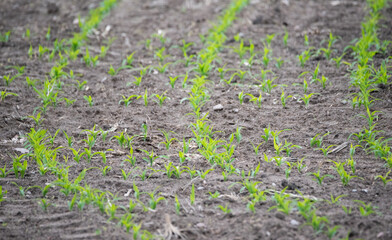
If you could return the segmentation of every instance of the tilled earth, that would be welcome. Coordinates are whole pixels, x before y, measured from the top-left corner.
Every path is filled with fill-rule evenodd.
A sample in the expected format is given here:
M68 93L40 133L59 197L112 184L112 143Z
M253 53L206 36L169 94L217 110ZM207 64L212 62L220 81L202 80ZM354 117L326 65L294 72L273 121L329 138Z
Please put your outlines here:
M352 40L361 36L361 23L366 15L366 1L268 1L260 0L252 1L240 14L228 31L225 46L219 54L220 67L224 65L230 69L248 69L230 47L239 45L234 39L237 34L254 43L256 52L264 50L262 40L269 34L277 34L271 43L273 57L284 59L283 66L279 70L271 60L269 78L277 77L274 83L284 86L285 95L292 95L284 109L280 103L281 87L274 88L270 94L263 93L261 109L246 96L242 105L238 99L238 92L260 94L257 79L263 66L260 59L256 59L245 79L234 78L230 87L222 82L217 71L210 74L208 88L211 98L202 109L208 116L217 138L227 139L241 126L242 141L236 145L234 167L247 172L260 164L260 171L252 181L259 181L258 188L267 191L267 200L258 205L255 214L247 209L247 192L241 189L241 176L230 175L225 182L218 166L204 178L192 178L184 172L179 179L167 177L164 171L153 172L142 158L146 155L139 148L169 157L157 159L153 166L154 170L163 170L169 160L179 165L178 151L182 151L182 141L176 142L167 151L162 143L164 137L160 130L173 131L172 136L180 140L194 137L189 125L195 121L190 104L182 99L189 97L190 89L181 87L182 76L172 89L168 78L184 74L193 67L184 67L182 52L178 47L183 39L193 43L188 54L196 54L203 47L199 35L208 33L209 28L231 1L226 0L216 1L182 0L148 1L121 0L89 37L88 45L91 55L99 54L101 46L111 38L115 39L108 52L95 69L78 60L69 64L65 69L73 70L79 80L88 82L82 90L78 90L73 79L65 79L59 98L77 99L69 108L62 101L56 108L50 107L43 116L44 120L41 126L52 134L61 129L54 143L55 147L68 146L63 131L75 139L73 149L84 148L85 129L101 128L110 131L105 142L100 139L93 148L94 152L112 149L105 165L97 155L90 164L83 160L79 164L71 160L72 152L66 148L60 150L59 161L70 166L70 179L75 179L84 168L108 166L113 167L105 177L97 168L87 171L85 183L92 187L115 194L119 197L116 204L126 206L133 195L129 193L135 183L142 192L158 192L167 200L159 202L157 210L144 212L141 207L137 207L133 216L134 223L142 223L142 228L156 235L164 235L169 223L178 228L186 239L326 239L325 234L316 235L295 209L289 216L269 208L276 205L271 197L273 193L287 187L286 192L300 198L298 192L317 200L317 216L327 216L330 226L341 226L335 238L392 239L392 185L385 186L375 176L389 172L382 161L358 148L354 157L357 162L356 177L344 188L330 160L336 161L349 159L349 147L325 157L322 152L310 146L310 139L317 134L329 133L324 140L325 145L358 144L350 135L359 132L367 122L359 116L364 109L352 109L349 96L357 90L350 87L349 71L344 63L338 70L333 63L320 56L311 58L302 69L299 65L297 55L309 47L304 46L304 35L309 36L309 45L318 48L326 46L330 31L339 38L334 47L333 57L340 56ZM21 154L17 149L23 148L26 134L36 125L28 116L42 105L36 93L25 81L26 76L44 81L53 65L47 58L27 57L30 44L37 50L39 44L50 47L55 39L68 39L78 29L76 18L87 16L89 10L98 6L99 1L7 1L0 1L0 32L12 30L10 42L0 43L0 75L17 74L10 66L26 66L24 75L18 78L8 87L0 81L0 89L19 94L0 101L0 167L12 168L12 155ZM3 189L8 191L5 201L0 203L0 239L130 239L132 235L93 206L86 206L83 211L67 209L72 196L66 197L54 186L46 196L51 205L44 212L38 204L42 192L36 188L29 189L24 197L20 195L17 186L43 186L57 179L51 175L41 176L33 162L29 162L29 167L25 179L17 179L13 173L0 180ZM274 130L290 129L281 133L280 138L301 147L293 150L289 160L305 158L306 169L300 174L294 167L287 180L285 175L286 163L278 168L274 162L264 162L264 155L271 157L275 154L272 141L261 146L259 156L255 155L251 143L262 143L261 136L269 125ZM161 42L153 37L150 49L144 43L156 33L163 33L168 40L164 45L169 56L164 62L173 62L164 74L152 69L147 73L140 86L130 84L139 73L140 67L159 66L152 49L162 48ZM378 99L372 109L380 111L377 128L388 138L392 135L390 126L392 101L391 88L383 85L375 94ZM112 137L126 131L129 135L141 134L142 123L148 125L148 139L137 137L133 143L138 166L127 180L122 179L121 170L132 171L130 164L123 161L129 152L121 148ZM317 94L312 97L308 109L298 98L303 95L302 78L297 77L304 71L313 71L319 62L321 73L330 80L324 90L319 83L311 83L307 92ZM149 95L166 93L168 97L162 107L150 99L147 107L141 98L127 107L119 103L123 95L144 94L146 89ZM211 168L210 163L197 151L197 146L192 144L184 166L203 171ZM392 8L388 7L381 22L380 39L390 39L392 29ZM119 68L123 59L135 51L134 69L124 69L115 76L108 75L110 65ZM355 199L377 206L377 214L362 217ZM318 170L323 174L332 174L333 178L326 178L320 187L309 174ZM328 204L331 195L345 195L338 204ZM196 203L192 206L189 199L192 183L196 190ZM175 194L183 207L179 216L174 209ZM27 27L31 30L31 40L21 38ZM289 34L288 47L284 46L282 39L286 29ZM143 181L138 175L146 168L150 177ZM90 108L83 95L92 96L94 103ZM388 56L376 55L374 61L376 65ZM347 215L340 205L352 207L352 213ZM233 212L225 214L218 205L229 207ZM51 38L48 42L45 37L48 26L51 26ZM213 200L209 194L217 191L222 195ZM353 62L351 55L346 54L342 61ZM145 193L140 200L146 204L149 198ZM225 76L228 80L233 72L227 72ZM220 103L223 109L213 109ZM126 211L119 208L118 215ZM63 161L65 156L69 156L68 162Z

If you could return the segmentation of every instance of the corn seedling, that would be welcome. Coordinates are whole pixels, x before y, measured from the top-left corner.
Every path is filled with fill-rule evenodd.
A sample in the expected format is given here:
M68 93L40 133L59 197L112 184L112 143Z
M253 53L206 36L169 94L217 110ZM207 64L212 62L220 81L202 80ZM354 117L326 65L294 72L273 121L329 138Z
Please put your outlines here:
M123 95L122 96L123 99L119 101L119 104L124 103L124 107L125 105L126 107L130 105L129 104L132 102L135 97L137 101L140 98L142 97L139 95L132 95L128 97L127 97Z
M269 47L270 47L273 39L274 39L275 35L276 34L267 34L265 38L266 39L262 39L262 42Z
M13 184L18 188L19 192L20 195L24 197L25 197L25 189L26 191L25 187L21 186L20 186L15 182L10 182Z
M192 206L195 202L195 188L194 184L192 184L190 196L190 202Z
M163 107L162 106L164 101L165 100L169 97L165 96L166 92L166 91L160 95L156 94L151 95L157 99L154 99L155 102L159 104L159 106Z
M220 195L221 194L217 191L214 192L216 193L213 193L209 192L211 200L212 199L217 199Z
M351 215L352 211L352 207L349 207L342 205L341 206L343 210L347 215Z
M147 155L147 157L143 157L143 160L150 164L151 168L153 164L156 159L160 157L159 156L155 156L153 150L150 152L146 150L141 149L139 149Z
M309 46L309 39L307 34L304 34L304 44L305 46Z
M218 209L219 208L226 214L228 214L232 212L232 210L228 208L228 204L227 203L225 207L221 205L218 205Z
M283 43L286 48L288 43L289 34L286 29L284 36L283 37Z
M51 205L48 201L47 199L42 198L42 200L41 198L39 202L38 200L38 203L42 209L42 210L46 212L48 207Z
M274 196L272 197L275 201L277 205L270 208L267 210L269 211L273 209L277 209L278 211L282 212L287 215L288 215L291 213L293 206L292 204L293 202L294 201L286 199L291 195L284 193L287 188L287 187L280 192L275 192Z
M334 35L330 32L329 36L328 47L326 48L322 48L318 50L321 52L323 52L324 56L327 60L330 60L331 59L331 55L333 51L332 48L333 44L336 42L337 38L336 36L332 36Z
M162 142L159 144L163 143L165 146L167 151L168 150L170 149L170 145L175 141L179 141L175 138L171 138L170 133L175 133L171 131L168 132L164 130L160 130L160 132L164 135L165 139L166 140Z
M83 97L88 103L90 107L92 107L94 103L92 98L93 97L89 96L84 95Z
M271 136L272 138L272 134L273 130L272 132L271 128L269 124L268 128L264 128L263 131L264 131L264 135L261 135L261 137L265 142L266 144L270 138Z
M328 78L326 78L323 74L321 78L322 79L317 78L316 81L320 82L320 84L321 84L323 89L327 88L326 87L326 83L327 85Z
M233 52L237 53L240 59L244 59L243 58L247 52L248 50L248 48L244 46L244 42L241 38L241 42L240 42L239 46L235 47L231 47L233 50Z
M244 92L243 91L239 93L238 96L238 97L240 104L243 104L244 96Z
M257 97L257 95L255 96L249 93L245 95L248 95L250 98L250 100L248 101L253 102L256 104L257 104L258 107L261 108L262 100L262 98L263 100L262 95L260 91Z
M174 89L175 83L179 77L180 76L172 77L169 76L169 82L170 86Z
M284 62L283 58L282 60L280 56L279 58L275 58L276 63L275 64L275 65L277 69L281 69L282 66Z
M379 178L383 183L384 187L386 187L387 183L392 181L392 179L387 179L389 174L391 171L391 170L387 172L385 176L379 175L374 178L375 180Z
M326 158L330 152L330 150L331 148L337 146L335 145L331 145L326 147L323 145L324 146L317 149L321 151L322 151L323 154Z
M79 91L83 90L83 88L87 83L87 81L86 80L82 81L77 80L75 78L75 82L76 81L78 90L81 90Z
M101 170L102 176L106 176L108 172L112 170L112 167L110 166L106 166L99 168L100 172Z
M330 59L335 62L337 70L338 69L339 69L342 62L343 56L344 58L345 53L341 54L343 55Z
M330 205L337 204L339 203L341 198L348 196L346 195L340 195L336 197L333 196L333 194L330 195L330 200L326 200Z
M112 77L113 76L117 75L118 71L116 71L116 70L111 64L108 72L108 75L109 73Z
M286 105L287 99L294 97L292 95L288 95L286 98L283 88L282 90L281 97L281 103L283 108L286 108Z
M344 187L348 185L350 180L354 178L360 178L360 177L353 175L352 175L345 170L344 167L344 163L343 163L335 168L334 169L336 170L340 177L341 181Z
M269 52L273 50L270 49L266 46L264 46L264 52L262 60L262 62L264 66L265 67L267 68L270 61Z
M239 145L240 141L241 143L242 137L241 131L242 127L238 127L237 126L236 131L234 134L236 140Z
M298 159L296 163L293 163L294 166L296 166L299 173L303 173L301 172L306 168L306 164L304 163L303 162L305 158L306 157L302 157L304 158Z
M327 228L326 232L325 232L328 238L329 239L333 239L338 232L338 229L342 227L338 225L335 226L331 227L326 226L328 227Z
M12 170L6 171L6 163L3 168L0 168L0 177L3 178L7 177L8 174L14 170Z
M375 209L377 208L376 206L372 206L371 203L367 204L365 202L358 200L353 200L359 204L359 208L358 206L361 216L368 216L374 213L376 213Z
M275 81L276 77L272 79L268 79L261 82L259 81L261 84L260 83L260 88L263 92L267 92L267 93L271 94L272 89L279 86L275 84L272 83Z
M311 93L309 94L304 94L304 96L300 98L304 103L305 104L305 108L308 108L309 107L310 99L315 93Z
M301 67L304 68L306 63L310 58L311 56L310 52L312 48L308 48L310 49L304 51L303 53L302 51L301 55L298 55L298 57L300 64Z
M333 178L333 176L328 174L322 175L320 173L320 169L318 169L318 171L313 173L309 173L315 177L316 178L312 178L312 180L317 182L321 187L322 184L324 179L327 177Z
M144 94L142 96L144 103L144 104L147 108L148 104L148 98L149 98L148 94L147 89L146 89Z
M8 88L9 84L10 84L18 77L22 75L23 74L19 73L13 76L8 75L4 75L3 78L5 84Z
M0 95L1 94L0 102L4 101L6 97L11 96L18 96L18 94L10 92L7 92L7 90L3 90L5 91L1 91Z
M196 171L198 176L202 179L204 180L209 172L213 171L215 169L207 169L207 170L203 172L203 171L196 170L198 171Z
M8 191L4 190L3 192L3 188L1 184L0 186L0 203L3 201L5 201L5 197Z
M320 148L322 144L323 138L331 133L329 132L325 133L324 135L320 136L320 133L315 135L314 137L310 139L310 146L312 147L316 147Z
M306 224L312 226L313 230L314 230L316 235L322 232L325 226L325 222L326 223L328 224L329 222L328 218L325 216L321 217L316 215L316 210L313 210L311 213L311 217Z
M347 167L348 166L349 166L353 174L355 174L356 170L356 161L352 158L350 158L346 160Z
M261 143L257 145L253 144L253 143L251 140L250 142L256 155L257 157L258 155L260 146L264 143Z
M8 42L9 40L10 34L11 36L11 31L6 31L8 32L2 33L4 34L0 33L0 42Z

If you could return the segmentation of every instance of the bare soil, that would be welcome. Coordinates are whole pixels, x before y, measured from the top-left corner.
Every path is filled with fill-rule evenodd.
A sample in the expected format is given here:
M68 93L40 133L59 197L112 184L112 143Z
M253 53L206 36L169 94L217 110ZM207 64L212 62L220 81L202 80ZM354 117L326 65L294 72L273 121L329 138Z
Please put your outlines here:
M266 201L259 204L254 214L247 209L247 191L241 191L240 176L230 175L225 182L218 166L203 179L197 178L191 179L188 173L183 173L179 179L169 178L164 171L153 172L142 158L146 155L140 149L167 156L179 166L178 152L182 150L182 144L176 141L168 151L163 146L164 137L159 130L174 131L177 139L189 139L194 136L189 126L194 121L188 101L180 101L188 96L189 90L181 88L181 79L172 90L168 77L184 74L191 68L181 63L171 64L165 73L150 71L139 86L129 85L140 72L133 70L124 70L114 77L108 74L109 66L119 67L127 55L136 51L134 66L158 66L158 61L153 52L145 47L145 40L161 30L170 41L164 44L170 57L165 62L174 62L183 58L181 51L176 46L184 39L195 43L189 52L195 54L203 47L198 34L205 34L230 1L171 0L161 1L147 1L121 0L89 38L88 45L92 55L99 54L100 48L109 37L116 38L107 54L94 69L77 60L65 68L81 75L77 79L89 81L83 90L78 90L73 80L65 79L60 96L77 100L68 108L63 101L56 108L50 107L46 113L41 127L53 134L61 128L54 147L67 146L63 130L75 139L73 148L86 148L84 130L93 128L111 130L105 142L100 139L93 147L94 151L115 150L108 153L108 161L105 165L97 155L90 164L83 160L78 164L72 160L72 152L66 148L60 150L58 161L70 167L70 179L75 179L84 168L109 166L113 168L105 177L97 168L87 171L84 183L101 190L111 192L121 198L115 204L126 207L133 193L125 197L134 182L144 192L158 191L167 201L161 201L155 211L144 212L141 207L137 207L133 216L134 223L142 223L142 228L158 235L164 233L168 215L172 225L178 228L187 239L328 239L324 234L315 235L313 230L295 210L289 215L268 209L276 204L269 193ZM211 99L202 109L203 114L209 112L208 119L216 132L215 137L228 139L237 127L242 127L243 140L236 148L234 166L247 172L260 164L260 171L252 181L259 181L259 189L279 191L288 186L287 193L298 194L296 188L305 195L317 199L317 215L329 217L329 226L341 225L335 239L349 235L349 239L392 239L392 185L383 186L380 180L374 180L375 176L389 172L382 161L358 148L355 157L358 178L352 179L348 186L343 186L330 160L346 160L349 156L349 147L324 157L322 152L310 147L309 139L319 133L331 132L324 140L325 145L357 144L349 135L359 132L366 123L359 115L364 109L352 109L349 95L357 90L350 88L349 70L344 64L339 68L321 56L307 62L305 68L299 67L297 55L307 48L304 44L304 33L309 36L310 46L325 48L330 32L339 37L333 56L339 56L350 42L361 35L361 23L366 15L365 1L339 1L338 6L329 1L289 1L290 6L278 1L254 0L239 15L227 33L228 40L219 55L221 63L229 68L246 69L229 46L238 46L233 37L239 33L245 39L252 39L257 52L263 50L262 40L268 34L278 34L272 42L273 56L286 60L280 70L271 61L269 68L276 74L276 84L285 84L286 95L303 95L302 87L294 84L303 82L297 77L304 71L313 71L319 62L321 73L329 78L329 84L324 90L318 82L310 84L308 93L320 93L312 97L308 109L297 98L288 99L287 108L282 108L280 101L281 87L275 87L270 94L264 94L261 109L247 98L242 106L238 100L238 92L258 94L257 82L247 75L244 80L234 79L239 84L228 86L221 82L218 72L210 73L208 86ZM20 154L15 148L24 148L24 137L35 125L31 119L23 117L33 114L34 110L42 105L34 90L25 83L25 76L45 80L53 64L46 59L30 58L26 55L31 44L36 51L39 44L52 47L53 40L70 38L79 27L73 22L79 16L85 17L90 9L98 6L99 1L48 1L0 1L0 32L12 30L10 42L0 43L0 75L17 74L10 66L26 66L25 73L7 87L1 80L0 89L19 94L8 98L0 104L0 166L11 170L13 155ZM73 196L66 197L54 186L46 196L51 205L44 212L38 204L41 194L38 188L29 189L22 197L13 182L25 187L37 185L42 186L55 180L55 176L48 174L41 177L34 162L30 162L25 179L18 179L11 173L5 178L0 178L0 183L7 192L5 201L0 203L0 239L128 239L133 236L93 206L86 206L81 212L76 208L69 212L67 203ZM274 130L290 129L281 133L280 138L302 147L291 152L290 159L305 159L306 168L302 174L293 169L287 180L285 174L286 165L279 166L263 161L263 153L270 157L275 154L272 141L261 146L259 157L254 154L250 141L260 143L264 128L269 126ZM118 145L113 136L125 131L130 135L140 134L143 122L149 127L148 139L136 138L133 143L137 160L135 173L140 174L145 168L151 176L143 181L133 174L124 181L120 170L132 171L133 167L123 161L129 153ZM390 86L382 86L376 94L378 99L372 110L382 111L378 119L378 130L383 130L386 138L391 137L392 99ZM166 91L168 98L161 107L151 99L146 107L141 98L126 107L119 103L123 95L144 94L146 88L149 94L160 94ZM187 161L182 165L204 171L212 167L192 144ZM392 7L384 10L380 39L391 39ZM354 200L360 200L378 207L377 214L362 217ZM329 200L331 195L344 195L339 204L353 208L351 215L347 215L338 204L332 205L323 200ZM335 178L326 178L320 187L309 174L318 170L324 174L331 174ZM160 157L152 167L157 170L163 170L169 159ZM175 194L183 207L180 216L176 214L174 204ZM192 206L189 199L192 183L196 189L196 202ZM260 74L261 62L256 61L250 70L254 75ZM288 47L284 47L282 39L286 28L289 33ZM33 35L29 41L21 37L28 27ZM44 39L48 25L52 30L50 42ZM91 108L83 98L91 94L94 103ZM218 205L227 206L233 211L225 215ZM377 55L374 60L376 65L388 56ZM156 38L152 42L152 48L161 47L161 43ZM218 191L222 196L212 200L210 194ZM148 195L143 194L140 201L148 204ZM351 54L346 54L343 61L352 62ZM108 25L110 30L105 38L101 35ZM224 107L219 111L212 110L218 103ZM126 210L118 209L118 217ZM63 156L70 156L66 163Z

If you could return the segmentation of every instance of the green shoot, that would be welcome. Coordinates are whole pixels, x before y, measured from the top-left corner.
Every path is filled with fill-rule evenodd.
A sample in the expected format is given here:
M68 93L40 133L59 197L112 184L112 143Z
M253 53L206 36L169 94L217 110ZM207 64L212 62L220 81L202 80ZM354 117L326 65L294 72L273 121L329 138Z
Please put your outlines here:
M294 97L292 95L288 95L286 98L283 88L282 90L281 97L281 103L283 108L286 108L286 105L287 99Z
M83 97L88 103L91 108L93 105L93 101L91 96L83 96Z
M312 180L317 182L320 185L322 185L323 180L327 177L333 178L333 176L328 174L322 175L320 173L320 169L318 169L318 171L313 173L309 173L315 177L316 178L312 178Z
M386 187L387 183L392 181L392 179L387 179L389 174L391 171L391 170L387 172L385 176L379 175L375 177L375 180L379 178L383 183L384 187Z
M310 99L315 93L310 93L312 94L304 94L304 96L299 99L303 100L304 104L305 104L305 108L308 108L309 107Z
M169 76L169 80L171 80L169 82L172 88L174 89L174 86L176 81L179 77L180 76L172 77Z
M0 102L4 101L7 96L18 96L18 94L10 92L7 92L7 90L3 90L5 91L1 91L0 95L1 94Z
M192 185L190 197L190 202L192 206L195 202L195 187L193 183Z
M160 95L156 94L151 95L157 99L155 100L154 101L159 104L159 106L163 107L162 106L165 99L166 101L167 97L166 95L165 97L166 91Z
M124 103L124 107L125 105L126 107L130 105L129 104L134 100L131 99L136 98L136 100L137 100L142 97L139 95L132 95L128 97L125 97L123 94L122 97L123 99L119 101L119 104Z

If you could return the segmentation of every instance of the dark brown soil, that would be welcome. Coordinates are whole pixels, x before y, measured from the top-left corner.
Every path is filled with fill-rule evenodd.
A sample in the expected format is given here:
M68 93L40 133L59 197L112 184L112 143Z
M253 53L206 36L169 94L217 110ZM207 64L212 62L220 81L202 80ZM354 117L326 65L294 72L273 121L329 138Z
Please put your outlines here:
M122 70L115 77L108 74L110 65L118 68L125 57L136 50L134 67L158 66L158 61L144 43L153 34L163 30L169 41L164 44L170 57L164 62L174 62L183 58L181 51L175 46L180 44L182 39L195 43L189 53L196 54L203 47L198 34L205 34L230 1L171 0L163 1L146 1L122 0L101 23L97 29L100 33L90 35L88 43L90 53L99 55L100 47L111 37L116 38L107 54L94 69L77 60L65 68L81 75L76 79L89 81L83 90L78 90L73 79L65 79L59 98L66 97L77 101L69 108L61 101L56 108L49 106L41 126L52 134L61 129L55 141L55 147L63 146L57 160L70 168L69 179L75 179L84 168L109 166L113 169L105 176L96 168L88 170L83 184L118 195L117 205L127 207L132 194L126 195L135 182L141 192L159 192L166 200L159 203L156 210L144 212L139 205L133 215L134 223L142 223L142 228L158 236L163 234L168 215L173 225L188 239L327 239L325 234L316 234L295 209L289 216L269 208L275 205L272 195L274 190L280 191L288 185L287 193L298 195L296 188L303 194L317 199L317 215L329 218L329 227L341 226L334 239L347 237L354 239L392 239L392 184L383 185L375 176L389 172L383 161L358 148L354 158L357 162L356 177L347 186L343 186L330 160L345 161L349 156L349 148L324 157L322 152L310 147L309 139L319 133L331 132L324 140L325 145L358 144L349 135L359 132L367 123L358 116L364 109L353 109L350 104L351 94L349 73L346 64L339 68L321 56L307 62L305 68L299 67L297 55L307 48L304 44L304 33L309 36L310 46L325 48L330 32L340 37L334 46L333 56L339 56L352 40L361 36L361 23L366 15L365 1L342 1L336 6L329 1L291 1L289 6L279 1L256 0L244 9L227 32L228 40L219 55L222 67L246 70L230 47L238 45L233 38L239 33L244 39L253 41L256 51L263 51L262 39L268 34L277 34L272 42L273 58L285 59L282 69L276 69L274 60L268 65L277 78L275 84L285 84L286 95L303 96L302 87L294 84L304 81L297 77L304 71L313 71L319 62L321 73L329 78L329 83L325 90L317 83L310 84L308 93L320 93L312 97L308 108L294 98L288 100L287 107L283 109L280 103L281 87L275 87L270 94L263 93L263 101L260 109L246 97L242 106L238 99L238 92L258 94L257 82L247 75L243 80L233 79L239 84L228 86L221 82L217 71L210 74L208 87L211 98L202 109L217 133L213 136L227 140L237 127L242 127L242 141L236 146L233 166L246 172L260 164L260 172L251 180L260 182L257 188L268 191L266 200L258 205L255 214L247 209L248 193L240 188L241 176L231 175L224 181L221 168L217 166L203 179L190 177L188 173L183 173L180 178L168 178L164 170L169 159L159 157L152 168L163 171L153 172L142 158L146 156L140 149L168 156L175 165L180 165L177 152L182 151L182 143L175 142L167 151L163 145L164 137L160 130L174 131L177 139L190 139L194 136L189 125L195 121L188 101L182 101L189 94L189 88L181 88L182 77L172 90L168 77L184 74L192 67L185 68L183 63L172 64L164 74L153 70L144 77L141 86L129 85L140 72L133 70ZM27 117L42 105L34 90L25 83L26 76L44 81L53 64L46 59L30 58L26 55L31 44L36 51L39 44L52 47L53 40L70 38L78 27L73 22L79 16L87 16L89 9L98 7L99 1L12 1L0 1L0 33L13 30L9 42L0 43L0 75L17 74L10 66L27 66L24 75L18 78L7 87L1 80L0 90L17 93L19 97L11 96L0 102L0 167L12 168L12 156L19 153L15 148L23 148L24 137L36 124ZM57 179L51 174L40 176L35 163L30 162L25 179L18 179L12 172L5 178L0 178L0 184L7 192L5 201L0 203L0 239L129 239L133 235L91 205L79 210L68 211L68 202L73 196L65 197L56 186L51 188L46 198L51 204L45 212L38 204L41 194L37 188L28 189L25 197L21 196L14 182L21 186L43 186ZM263 161L263 153L270 157L275 154L272 141L261 146L259 156L255 155L250 142L260 143L264 128L269 126L274 130L291 129L280 134L280 139L299 145L301 149L294 149L290 157L294 159L305 158L306 169L301 174L294 167L287 181L285 174L286 164L278 168L275 163ZM105 165L97 155L89 164L83 159L79 164L72 160L72 152L66 148L67 144L63 130L75 139L73 149L86 148L84 129L92 129L96 124L96 129L112 130L104 143L100 138L93 148L94 152L112 149ZM141 126L145 122L149 128L147 141L139 136L133 143L138 168L127 180L123 180L120 170L131 171L133 166L124 161L128 151L120 147L112 137L126 131L129 135L141 134ZM391 137L392 101L390 86L384 86L375 94L379 98L372 110L382 111L378 119L378 130L383 130L386 138ZM141 98L126 107L119 103L123 95L143 94L147 88L149 95L167 92L168 98L161 107L150 98L147 108ZM204 171L212 167L198 151L196 145L192 145L185 166ZM392 7L384 11L385 18L381 20L380 39L391 39ZM362 217L354 200L359 200L377 207L377 214ZM309 174L318 170L324 174L331 174L335 178L326 178L320 187ZM255 76L260 74L261 59L257 59L250 70ZM345 195L338 204L328 204L331 195ZM192 183L196 190L196 203L192 206L189 199ZM175 194L183 207L179 216L175 212ZM282 39L286 28L289 33L288 47L284 47ZM32 32L30 41L21 38L27 27ZM151 176L143 181L137 175L146 169ZM92 96L95 105L89 107L83 95ZM52 30L50 43L44 38L49 24ZM218 205L227 206L233 211L225 215ZM376 65L388 56L377 55L374 60ZM352 213L347 215L340 205L352 207ZM153 38L152 48L161 48L161 43ZM222 195L214 200L209 194L217 191ZM148 194L142 194L141 201L148 205ZM213 107L220 103L224 110L214 111ZM105 38L100 35L108 26L110 30ZM348 53L343 61L352 62L352 57ZM120 218L125 211L118 208L117 214ZM226 80L233 73L227 71Z

